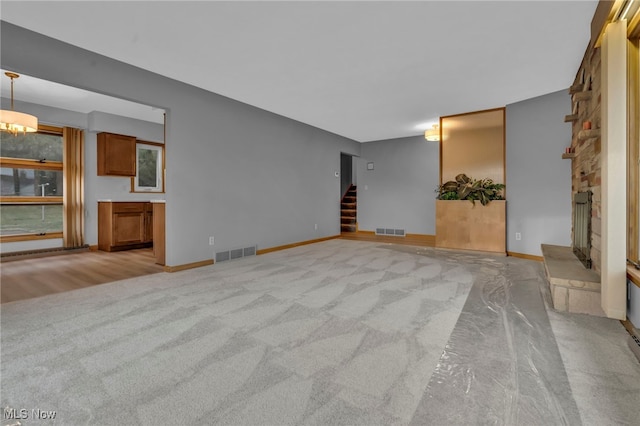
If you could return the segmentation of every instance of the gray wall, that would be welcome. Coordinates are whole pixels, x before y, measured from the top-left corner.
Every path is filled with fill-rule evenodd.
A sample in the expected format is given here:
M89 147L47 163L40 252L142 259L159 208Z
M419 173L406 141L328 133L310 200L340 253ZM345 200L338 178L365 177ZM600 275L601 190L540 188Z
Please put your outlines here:
M556 92L506 106L506 155L507 243L507 251L541 256L540 244L571 245L571 160L562 160L561 155L571 143L571 124L563 122L563 117L571 111L570 98L566 90ZM514 238L517 232L521 233L522 238L519 242Z
M422 135L413 137L363 143L361 149L361 156L357 161L358 205L358 224L360 230L374 231L378 227L404 229L408 233L435 235L435 190L439 182L439 143L429 142ZM366 170L367 162L374 162L374 170Z
M321 130L78 48L2 21L1 32L1 58L3 67L36 77L165 109L167 113L166 177L167 265L177 265L211 259L214 251L256 244L263 248L339 234L339 179L333 175L340 167L340 151L359 155L360 146L357 142ZM216 247L209 247L209 236L215 236Z
M640 329L640 288L638 287L632 282L628 280L627 283L628 290L627 309L627 316L629 320L633 325L636 329Z

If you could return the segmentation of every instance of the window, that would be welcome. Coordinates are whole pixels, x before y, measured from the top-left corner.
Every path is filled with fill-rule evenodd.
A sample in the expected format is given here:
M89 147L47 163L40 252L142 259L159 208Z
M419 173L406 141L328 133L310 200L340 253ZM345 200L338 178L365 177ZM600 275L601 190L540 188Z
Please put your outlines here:
M62 128L40 125L38 132L14 135L4 132L0 133L0 242L45 238L61 238L63 229L63 165L62 161L63 147Z
M164 145L150 142L138 142L136 145L136 175L132 180L132 192L164 192Z
M628 111L628 162L627 167L628 171L627 190L628 220L627 257L637 262L640 260L640 121L637 116L640 108L640 39L636 38L628 43L628 101L627 105Z

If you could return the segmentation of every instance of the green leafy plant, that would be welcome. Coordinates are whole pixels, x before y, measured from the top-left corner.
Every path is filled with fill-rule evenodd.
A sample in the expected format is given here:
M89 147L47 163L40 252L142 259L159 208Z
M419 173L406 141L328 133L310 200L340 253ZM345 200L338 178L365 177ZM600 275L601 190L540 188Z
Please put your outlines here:
M455 177L455 180L446 182L436 189L437 198L441 200L469 200L475 204L475 201L480 201L482 205L486 205L493 200L503 200L502 190L506 187L502 184L494 183L492 179L487 178L478 180L469 178L466 174L460 174Z

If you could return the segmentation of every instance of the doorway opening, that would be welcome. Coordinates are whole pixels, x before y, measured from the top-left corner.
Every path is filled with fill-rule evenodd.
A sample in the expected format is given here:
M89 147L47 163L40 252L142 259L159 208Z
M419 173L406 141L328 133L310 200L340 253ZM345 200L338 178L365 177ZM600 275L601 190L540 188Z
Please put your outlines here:
M340 169L341 183L340 189L341 193L340 206L340 220L341 232L357 232L357 188L355 184L353 163L354 157L349 154L341 153L341 165Z

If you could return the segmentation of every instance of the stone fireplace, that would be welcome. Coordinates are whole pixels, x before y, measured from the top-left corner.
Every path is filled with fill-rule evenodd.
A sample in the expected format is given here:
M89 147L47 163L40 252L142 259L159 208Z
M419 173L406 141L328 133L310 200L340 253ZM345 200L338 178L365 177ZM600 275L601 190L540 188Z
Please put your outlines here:
M601 306L601 267L602 263L601 248L602 171L601 152L601 48L590 46L585 55L573 84L568 91L571 97L571 110L564 120L572 125L572 135L570 148L563 158L571 160L571 185L572 216L572 247L541 245L546 272L549 282L553 305L556 310L600 316L606 316Z
M590 212L577 212L578 208L590 210L579 202L573 204L572 239L574 247L566 247L566 261L577 266L563 281L557 277L550 281L555 306L571 312L583 312L618 319L626 318L628 299L627 266L624 259L631 249L635 258L637 251L637 224L635 218L628 223L628 216L634 216L637 209L637 149L636 138L638 134L638 37L640 29L636 20L617 19L616 14L623 13L623 2L599 1L592 23L591 39L569 92L571 98L570 109L564 120L572 125L571 145L561 157L571 160L572 180L571 201L580 193L592 191L592 201ZM573 252L574 248L589 251L592 269L586 269ZM592 235L584 234L583 220L590 217ZM593 279L586 276L577 278L589 273L594 275Z

